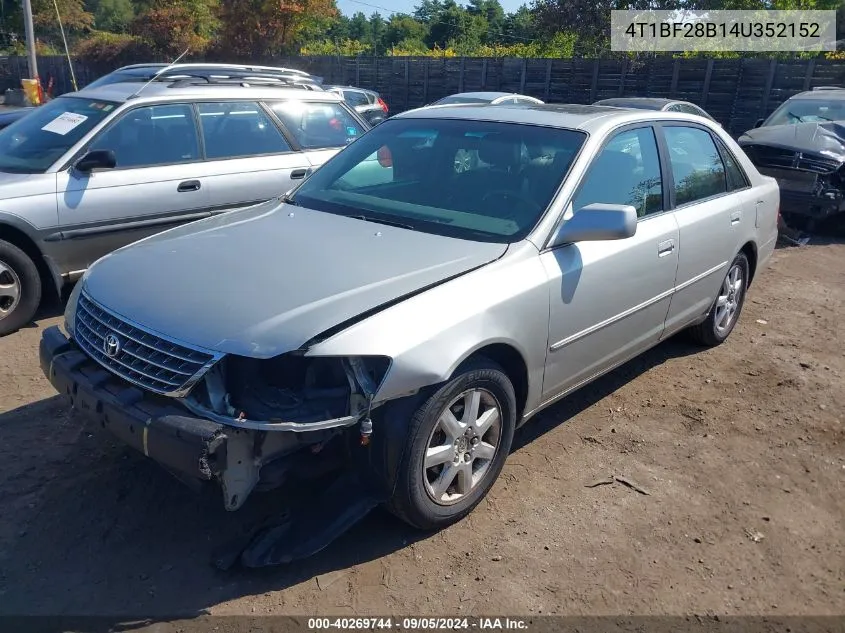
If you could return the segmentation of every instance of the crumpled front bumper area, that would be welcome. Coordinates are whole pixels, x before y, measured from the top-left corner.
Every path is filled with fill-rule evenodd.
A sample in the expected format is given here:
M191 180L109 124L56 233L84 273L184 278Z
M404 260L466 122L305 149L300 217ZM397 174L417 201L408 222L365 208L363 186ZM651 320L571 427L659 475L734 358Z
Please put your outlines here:
M69 396L73 407L92 418L126 444L178 474L201 480L210 480L221 474L226 464L227 436L223 425L200 418L185 415L185 410L168 403L165 398L154 397L116 377L80 351L57 327L53 326L44 331L40 345L40 360L42 371L59 393Z
M83 412L128 445L143 453L183 479L188 478L193 481L216 480L221 484L227 509L234 510L241 506L258 481L259 461L253 453L256 437L270 437L281 443L284 449L282 459L267 465L270 479L281 464L284 470L305 471L319 464L330 465L329 450L295 450L304 434L319 439L333 430L309 433L281 432L272 433L236 428L189 415L166 397L154 395L134 387L104 369L86 355L55 326L44 331L40 345L40 361L43 372L59 392L68 396L74 408ZM226 569L238 563L247 567L260 567L288 563L317 553L359 521L373 508L387 499L388 492L371 473L374 444L358 447L353 460L364 466L342 469L332 483L320 489L292 514L284 510L247 534L219 547L211 562L219 568Z

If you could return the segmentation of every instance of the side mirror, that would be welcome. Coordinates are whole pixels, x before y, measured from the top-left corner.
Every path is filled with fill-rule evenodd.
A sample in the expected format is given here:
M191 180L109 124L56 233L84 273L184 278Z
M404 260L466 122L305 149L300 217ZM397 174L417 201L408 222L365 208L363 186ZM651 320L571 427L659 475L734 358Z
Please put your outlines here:
M91 150L74 163L74 169L82 173L89 173L95 169L112 169L116 167L117 163L115 153L111 150Z
M551 247L575 242L625 239L635 235L637 226L637 214L634 206L594 203L579 209L560 226L552 240Z
M758 128L761 127L765 120L766 119L761 118L757 120L754 126L754 128Z

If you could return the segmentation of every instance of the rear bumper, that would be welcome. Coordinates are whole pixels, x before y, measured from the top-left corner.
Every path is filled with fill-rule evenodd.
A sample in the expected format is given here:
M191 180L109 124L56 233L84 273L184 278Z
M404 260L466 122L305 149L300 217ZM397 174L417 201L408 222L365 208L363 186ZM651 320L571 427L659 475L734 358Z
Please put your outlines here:
M185 411L162 398L155 397L126 383L105 370L80 351L57 327L53 326L44 331L40 344L40 360L42 371L59 393L69 397L73 407L106 428L121 441L177 473L194 479L209 480L219 476L226 467L227 436L223 425L200 418L185 415Z

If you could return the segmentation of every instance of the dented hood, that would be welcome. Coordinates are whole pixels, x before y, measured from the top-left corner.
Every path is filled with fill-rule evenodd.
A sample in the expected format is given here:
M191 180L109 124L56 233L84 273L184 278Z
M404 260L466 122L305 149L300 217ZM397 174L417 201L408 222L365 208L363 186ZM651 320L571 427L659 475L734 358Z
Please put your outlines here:
M739 145L756 144L795 150L799 152L810 153L828 157L845 162L845 121L815 123L813 122L773 126L765 126L748 131L739 138Z
M85 277L85 290L97 302L144 327L181 341L227 353L266 358L296 349L323 331L392 301L495 260L504 253L508 245L458 240L273 202L197 222L153 236L112 253L97 262Z

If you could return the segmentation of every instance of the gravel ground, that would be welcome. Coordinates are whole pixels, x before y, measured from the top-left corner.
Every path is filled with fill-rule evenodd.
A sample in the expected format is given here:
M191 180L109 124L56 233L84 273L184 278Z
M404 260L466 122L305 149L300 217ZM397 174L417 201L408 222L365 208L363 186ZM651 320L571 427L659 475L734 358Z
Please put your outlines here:
M196 495L149 462L72 414L40 373L36 356L41 329L60 321L48 313L34 326L0 341L0 613L140 615L259 614L699 614L842 615L845 611L845 477L843 309L845 302L845 243L816 243L777 251L769 268L754 282L738 327L725 345L704 352L680 340L670 340L545 412L517 434L515 449L488 500L464 521L437 534L418 534L383 512L376 512L322 553L297 565L263 570L218 572L208 564L214 547L285 504L285 492L258 494L238 513L225 513L218 497ZM610 475L625 477L651 494L645 495L621 483L591 487L585 485Z

